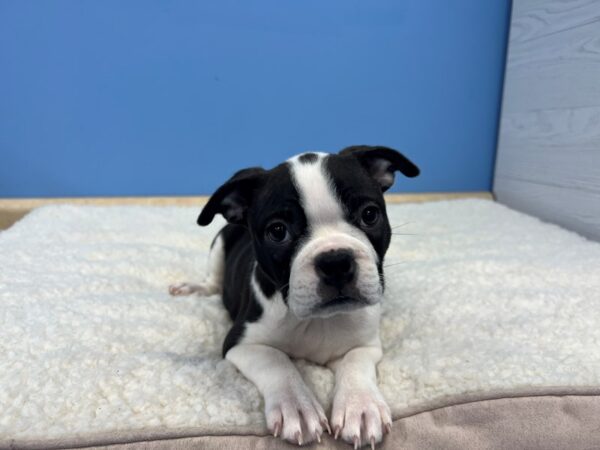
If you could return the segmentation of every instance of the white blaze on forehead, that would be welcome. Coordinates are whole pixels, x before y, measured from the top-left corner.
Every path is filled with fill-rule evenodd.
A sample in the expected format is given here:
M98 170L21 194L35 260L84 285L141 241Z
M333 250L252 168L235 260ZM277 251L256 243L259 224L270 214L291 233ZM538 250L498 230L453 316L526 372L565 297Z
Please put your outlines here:
M303 163L299 158L303 155L298 155L288 160L294 184L300 196L300 200L306 216L309 226L314 229L318 224L325 224L336 223L344 220L344 215L342 207L333 187L331 179L326 170L324 162L328 155L325 153L313 153L317 156L317 160L313 162L309 161Z

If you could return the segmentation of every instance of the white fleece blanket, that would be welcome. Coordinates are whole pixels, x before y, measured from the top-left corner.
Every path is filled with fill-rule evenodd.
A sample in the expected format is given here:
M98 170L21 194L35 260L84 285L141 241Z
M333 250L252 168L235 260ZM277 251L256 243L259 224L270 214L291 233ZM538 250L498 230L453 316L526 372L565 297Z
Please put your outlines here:
M51 206L37 209L0 236L0 439L69 437L78 434L160 427L248 428L263 432L262 402L257 390L220 356L221 344L229 323L218 297L171 298L166 291L169 282L201 280L210 243L221 222L203 230L194 224L199 208ZM396 233L386 260L387 287L381 333L385 354L378 368L381 389L397 418L409 409L449 396L479 392L555 386L600 386L600 245L489 201L468 200L389 206L389 216ZM299 368L322 402L328 407L333 380L330 370L299 361Z

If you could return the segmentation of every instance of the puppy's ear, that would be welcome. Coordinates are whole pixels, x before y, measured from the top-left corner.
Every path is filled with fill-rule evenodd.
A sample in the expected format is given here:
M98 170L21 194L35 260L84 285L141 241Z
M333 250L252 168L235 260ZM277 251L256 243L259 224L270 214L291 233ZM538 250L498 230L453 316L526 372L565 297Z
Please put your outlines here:
M196 222L202 226L210 224L216 214L222 214L228 222L232 223L241 224L245 222L247 210L251 203L254 191L264 180L267 171L262 168L256 167L241 170L236 173L212 195L207 203L202 210Z
M411 178L418 176L420 172L419 168L401 153L393 149L381 146L371 146L362 145L348 147L340 151L339 155L355 157L371 176L380 186L383 193L393 185L396 171L400 171L404 175Z

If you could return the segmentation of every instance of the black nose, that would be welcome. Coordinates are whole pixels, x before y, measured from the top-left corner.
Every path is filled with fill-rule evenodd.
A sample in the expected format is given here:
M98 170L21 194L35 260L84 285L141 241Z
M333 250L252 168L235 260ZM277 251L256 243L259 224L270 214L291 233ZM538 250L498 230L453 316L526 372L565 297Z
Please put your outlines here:
M345 285L352 281L355 275L356 270L356 266L353 253L349 250L341 249L343 250L333 250L319 254L314 261L316 272L325 284L341 289Z

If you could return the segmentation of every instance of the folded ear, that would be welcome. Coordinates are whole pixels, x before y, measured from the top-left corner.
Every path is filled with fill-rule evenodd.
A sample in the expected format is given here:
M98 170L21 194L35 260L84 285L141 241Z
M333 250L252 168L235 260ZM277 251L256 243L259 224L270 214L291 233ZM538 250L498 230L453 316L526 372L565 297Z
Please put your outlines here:
M348 147L339 152L340 155L355 157L371 176L381 187L383 193L393 185L396 171L400 171L404 175L411 178L418 176L420 172L419 168L401 153L393 149L381 146L371 146L362 145Z
M245 223L247 210L251 203L254 190L263 181L266 171L262 168L256 167L241 170L236 173L212 195L207 203L202 210L196 222L202 226L210 224L216 214L222 214L228 222L240 224Z

